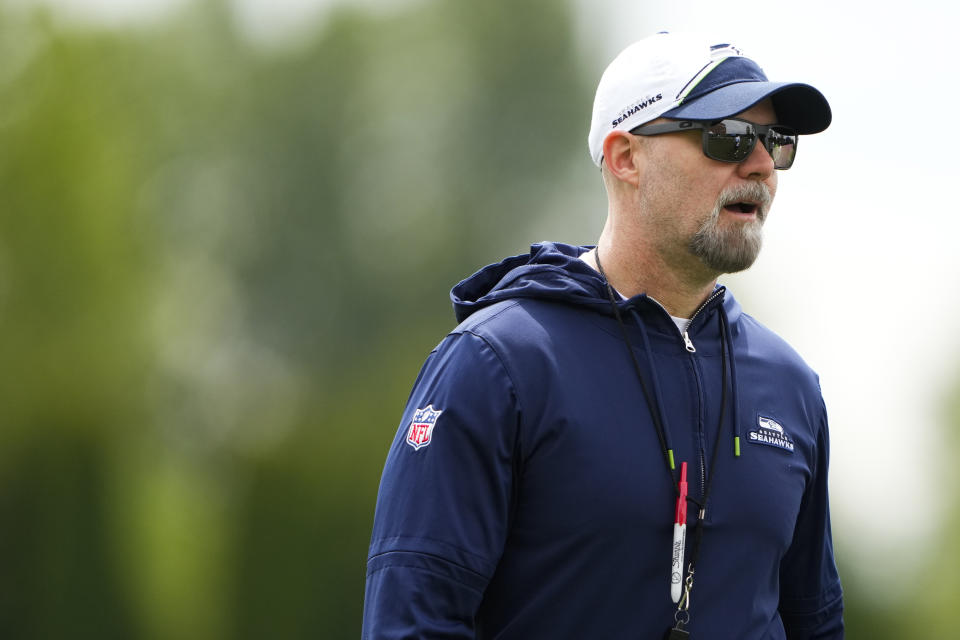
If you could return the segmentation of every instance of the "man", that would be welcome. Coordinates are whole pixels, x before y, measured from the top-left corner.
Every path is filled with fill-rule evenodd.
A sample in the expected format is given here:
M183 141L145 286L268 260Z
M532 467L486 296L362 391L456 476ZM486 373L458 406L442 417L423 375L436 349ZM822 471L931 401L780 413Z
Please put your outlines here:
M608 189L609 215L596 249L551 243L534 245L530 253L486 267L452 289L459 325L430 355L414 387L383 471L369 556L364 621L364 638L698 638L747 640L843 637L842 595L833 555L827 493L828 421L816 376L787 344L744 312L716 277L749 267L760 249L761 229L777 187L777 171L792 164L798 136L826 129L832 116L825 98L809 85L769 82L758 66L731 45L674 34L658 34L628 47L607 67L597 90L588 147Z

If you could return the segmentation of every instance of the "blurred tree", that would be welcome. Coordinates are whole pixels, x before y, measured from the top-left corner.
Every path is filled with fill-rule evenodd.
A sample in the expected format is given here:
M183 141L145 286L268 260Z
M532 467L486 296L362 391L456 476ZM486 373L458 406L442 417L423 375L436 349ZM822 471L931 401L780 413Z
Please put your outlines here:
M924 562L924 570L920 572L913 591L914 596L906 605L909 627L903 624L905 638L912 634L905 630L923 628L926 635L944 637L957 636L957 623L953 616L955 607L960 600L960 501L956 489L960 480L960 472L955 465L948 465L944 470L942 481L938 483L937 495L951 496L953 502L941 504L945 525L927 553L918 552L917 556ZM960 443L960 370L958 372L952 393L948 394L944 416L944 424L948 426L947 440L951 451L956 451ZM947 487L946 491L938 490Z
M237 636L261 637L283 621L283 637L321 636L355 635L360 616L365 556L379 471L416 369L431 348L454 323L446 292L453 283L505 249L524 251L528 238L516 239L517 221L542 205L543 195L556 189L554 176L581 147L586 88L577 68L567 8L554 2L530 0L512 3L426 2L388 20L346 11L333 16L314 45L303 51L262 60L251 80L256 89L250 121L259 123L234 137L259 179L249 184L248 215L262 231L257 248L238 264L255 335L312 378L302 425L285 443L286 454L263 462L252 486L259 497L242 502L247 519L242 528ZM283 549L298 549L299 555L280 556Z
M47 13L0 5L0 48L8 62L0 73L0 315L4 330L0 393L4 408L0 447L0 636L129 638L356 637L359 626L366 549L380 467L409 387L426 352L454 324L446 293L452 284L497 254L527 249L516 228L558 199L557 174L581 148L588 93L579 70L566 5L537 0L503 3L425 2L385 17L344 9L332 15L306 46L280 51L257 50L236 34L228 0L194 3L173 20L126 31L80 30L58 25Z
M60 40L44 18L3 13L0 30L11 61L0 84L0 191L3 205L0 209L0 321L3 327L3 357L0 369L0 403L4 407L0 445L0 633L4 637L130 637L135 626L114 541L109 487L115 480L109 472L111 442L144 421L142 394L150 347L143 333L143 309L150 280L142 246L133 232L129 205L135 198L147 139L138 140L127 104L133 97L130 82L116 82L115 74L132 80L122 68L131 60L118 57L125 43L112 38Z

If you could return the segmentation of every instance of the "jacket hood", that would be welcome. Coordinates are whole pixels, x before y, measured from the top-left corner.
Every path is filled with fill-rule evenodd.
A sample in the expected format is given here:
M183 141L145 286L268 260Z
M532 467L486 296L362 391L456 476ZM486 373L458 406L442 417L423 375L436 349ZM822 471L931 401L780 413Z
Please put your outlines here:
M462 322L473 313L485 307L506 299L529 298L555 301L582 307L587 307L605 315L612 315L605 282L601 275L578 257L594 247L590 246L576 246L553 242L531 244L530 254L521 254L487 266L457 284L451 291L451 297L458 322ZM621 308L662 307L643 293L628 300L618 302ZM725 312L733 323L741 311L739 305L728 292L723 296Z
M544 242L532 245L529 253L506 258L501 262L489 265L457 284L450 292L457 320L461 322L477 310L506 299L529 298L552 300L593 308L604 313L609 313L610 306L602 276L578 257L592 246L574 246L560 243Z

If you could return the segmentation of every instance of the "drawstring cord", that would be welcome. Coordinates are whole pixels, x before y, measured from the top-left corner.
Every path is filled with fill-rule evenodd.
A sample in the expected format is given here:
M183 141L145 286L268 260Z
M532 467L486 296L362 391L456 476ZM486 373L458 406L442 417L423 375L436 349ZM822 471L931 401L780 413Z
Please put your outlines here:
M603 269L599 256L599 249L595 254L599 271L604 280L612 310L621 330L622 336L626 345L649 410L660 443L671 485L676 493L679 494L679 489L673 473L672 453L667 445L666 434L662 420L662 413L660 405L655 405L650 394L624 324L621 317L613 289Z
M725 309L721 304L720 313L721 329L723 333L722 338L727 344L730 351L729 363L731 382L733 427L734 433L734 455L739 458L741 454L740 443L739 399L736 382L737 380L735 360L733 356L732 347L733 344L732 335Z
M645 323L641 321L635 309L632 306L629 310L641 333L644 349L647 356L648 362L651 372L652 384L654 393L657 403L658 409L661 414L661 420L664 426L665 436L665 445L668 451L669 455L671 470L675 470L675 464L672 447L670 441L670 429L667 415L663 408L665 405L663 401L659 381L653 361L653 355Z
M693 587L693 577L703 537L706 509L715 474L720 441L726 416L728 387L732 387L733 400L732 405L735 456L740 457L739 438L739 414L735 366L732 350L732 338L726 312L721 303L718 316L721 350L721 399L717 431L708 472L705 468L706 480L700 502L688 496L699 508L693 543L683 595L679 603L677 614L686 616L683 623L678 619L678 629L689 621L690 593ZM651 415L674 491L679 493L673 472L674 468L673 451L668 447L666 425L661 392L653 361L647 329L634 308L629 309L640 330L644 347L653 375L653 381L655 404L646 383L620 313L615 294L601 263L598 249L595 253L598 269L604 280L612 310L619 326Z

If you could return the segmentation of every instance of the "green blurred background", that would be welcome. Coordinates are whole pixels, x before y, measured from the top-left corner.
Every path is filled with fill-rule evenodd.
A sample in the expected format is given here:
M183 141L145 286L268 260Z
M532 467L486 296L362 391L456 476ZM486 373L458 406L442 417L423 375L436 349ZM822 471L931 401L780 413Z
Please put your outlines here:
M455 324L446 293L452 284L481 266L547 238L590 244L599 233L605 208L602 186L586 154L585 135L599 62L578 40L575 10L551 0L468 2L440 0L401 4L386 12L340 5L287 41L263 44L245 35L228 0L187 3L157 18L121 27L60 19L57 10L22 2L0 2L0 544L0 638L142 638L147 639L358 638L366 555L380 469L412 382L428 350ZM960 599L956 545L960 511L952 493L937 506L946 516L895 597L877 595L856 564L843 562L843 550L870 532L837 532L852 638L955 637L951 606ZM942 423L956 431L960 405L944 402Z

